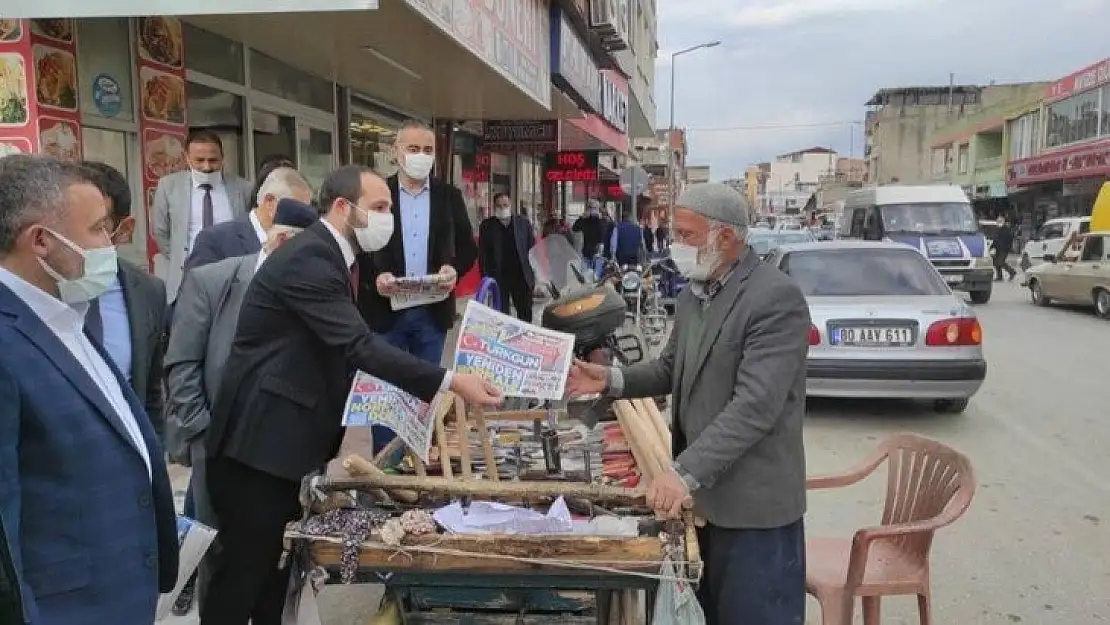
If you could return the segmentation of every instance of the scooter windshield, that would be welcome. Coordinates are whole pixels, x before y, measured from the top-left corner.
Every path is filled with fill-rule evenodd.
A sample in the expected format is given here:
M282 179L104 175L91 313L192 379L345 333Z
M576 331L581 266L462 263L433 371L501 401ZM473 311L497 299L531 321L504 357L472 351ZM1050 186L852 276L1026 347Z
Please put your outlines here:
M572 292L593 283L593 274L585 268L582 258L563 234L553 234L537 241L529 252L529 261L534 272L537 284L546 284L552 286L562 295Z

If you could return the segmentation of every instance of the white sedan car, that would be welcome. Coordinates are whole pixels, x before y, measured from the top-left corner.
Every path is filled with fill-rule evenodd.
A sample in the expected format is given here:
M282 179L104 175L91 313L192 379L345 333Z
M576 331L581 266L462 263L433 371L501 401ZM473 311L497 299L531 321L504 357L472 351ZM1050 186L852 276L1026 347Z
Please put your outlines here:
M982 348L983 332L972 307L950 289L931 263L917 249L896 242L841 241L782 245L765 259L796 279L807 299L812 320L807 365L807 395L816 397L924 399L933 401L936 411L962 413L985 379L986 365Z

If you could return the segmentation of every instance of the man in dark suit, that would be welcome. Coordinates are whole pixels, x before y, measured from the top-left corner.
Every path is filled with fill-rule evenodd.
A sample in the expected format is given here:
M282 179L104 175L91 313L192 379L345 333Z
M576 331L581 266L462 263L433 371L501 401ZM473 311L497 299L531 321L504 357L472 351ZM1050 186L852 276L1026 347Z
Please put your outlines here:
M178 544L173 498L162 450L140 400L106 351L83 331L89 301L102 293L116 276L115 250L109 236L114 221L87 168L43 157L19 155L0 159L0 278L0 450L0 517L21 587L26 619L34 625L86 625L153 623L159 593L173 590L178 571Z
M87 333L108 352L139 398L143 400L146 412L160 440L164 442L163 381L164 331L167 312L165 286L161 280L128 261L119 259L117 278L103 295L90 301L85 320ZM94 183L108 202L111 218L110 231L113 244L117 246L130 243L134 232L134 219L131 213L131 195L128 183L121 173L109 165L98 162L84 162L84 166L90 170Z
M473 405L496 405L502 400L497 391L478 376L452 373L392 346L371 332L355 304L354 273L356 252L373 252L384 247L393 235L390 192L385 182L368 168L347 165L330 174L321 187L319 199L326 216L274 252L260 267L249 285L206 437L208 489L220 530L218 538L220 552L201 607L202 625L279 625L289 572L275 568L281 554L284 526L299 514L298 487L303 476L322 468L338 451L343 435L341 416L356 368L385 380L427 402L448 387Z
M510 300L519 320L531 323L533 316L533 291L535 287L535 279L528 254L535 242L532 226L525 217L512 214L512 203L507 194L499 193L494 198L494 215L481 223L479 231L479 260L483 276L490 277L498 283L501 300L501 311L508 314L510 310Z
M441 363L447 333L454 324L456 312L455 298L452 293L459 275L469 270L477 260L477 248L462 193L454 186L430 177L435 158L435 133L421 122L409 121L404 123L396 138L395 155L400 165L400 172L387 180L391 193L395 234L384 249L359 257L360 279L359 306L366 321L374 331L382 333L387 341L417 357L436 364ZM442 299L434 303L397 310L390 298L397 294L396 277L418 277L438 273L446 281L441 285ZM375 453L395 437L389 429L375 426L373 430Z
M216 224L204 229L198 234L191 253L186 263L186 270L225 259L257 253L266 241L267 233L273 222L277 204L282 198L291 198L306 204L311 201L312 191L308 183L294 168L277 168L272 170L259 188L256 207L244 217Z

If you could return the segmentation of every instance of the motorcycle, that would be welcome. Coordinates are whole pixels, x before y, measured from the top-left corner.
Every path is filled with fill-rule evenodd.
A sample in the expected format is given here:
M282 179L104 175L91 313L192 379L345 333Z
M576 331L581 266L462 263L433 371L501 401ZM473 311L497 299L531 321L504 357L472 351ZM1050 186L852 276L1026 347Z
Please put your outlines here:
M643 344L637 334L624 329L626 308L624 300L608 282L597 279L593 270L563 237L546 237L537 242L529 253L529 259L538 284L544 285L553 300L544 307L541 317L543 327L575 335L575 358L600 364L625 366L642 361L647 356Z
M666 336L668 313L663 304L660 280L666 270L665 265L671 261L665 258L652 260L648 265L626 265L621 267L612 262L607 273L611 278L615 288L621 293L626 305L626 317L642 334L649 345L655 347L661 344Z

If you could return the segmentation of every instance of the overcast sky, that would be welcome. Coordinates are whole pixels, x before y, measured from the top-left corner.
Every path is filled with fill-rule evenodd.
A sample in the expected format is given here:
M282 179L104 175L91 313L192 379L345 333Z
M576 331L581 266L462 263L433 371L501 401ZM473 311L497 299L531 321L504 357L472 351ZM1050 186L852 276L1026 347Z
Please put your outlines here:
M956 84L1053 80L1110 56L1110 0L796 0L658 0L660 50L656 74L657 128L666 128L669 123L671 52L716 39L723 45L679 56L676 68L676 125L690 127L690 164L709 164L714 181L741 175L745 165L816 145L830 146L847 156L854 143L854 156L862 156L862 126L803 126L863 119L866 102L879 88L916 85L947 85L950 73L955 73ZM710 129L786 124L800 127L715 132Z

